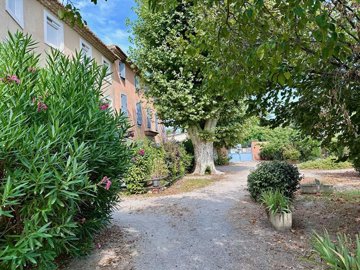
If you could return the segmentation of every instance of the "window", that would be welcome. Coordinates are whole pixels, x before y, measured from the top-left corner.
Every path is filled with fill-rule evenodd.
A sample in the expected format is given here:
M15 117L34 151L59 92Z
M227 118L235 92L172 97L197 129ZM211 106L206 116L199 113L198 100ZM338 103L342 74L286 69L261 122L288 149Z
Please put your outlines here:
M63 24L58 21L55 17L51 16L49 13L45 12L44 15L44 30L45 42L52 47L57 49L62 50L64 45L64 39Z
M157 132L158 130L158 117L156 112L155 114L155 128Z
M126 116L128 116L127 101L127 96L125 94L121 94L121 109L122 113Z
M85 41L81 39L80 42L80 47L81 53L83 57L92 58L92 48L90 44L89 44Z
M126 74L125 70L126 72L126 67L125 63L124 63L120 61L119 66L119 75L121 79L125 79Z
M152 119L151 114L151 110L149 107L147 110L147 128L150 129L151 129L151 122L152 120L151 117Z
M137 91L140 90L140 80L138 75L135 75L135 88Z
M106 75L105 79L107 82L112 83L112 70L110 61L103 57L102 59L102 63L104 67L105 67L107 71L106 70Z
M6 0L6 10L22 28L24 27L23 12L23 0Z
M136 105L137 122L137 123L140 127L142 124L142 113L141 102L138 102Z

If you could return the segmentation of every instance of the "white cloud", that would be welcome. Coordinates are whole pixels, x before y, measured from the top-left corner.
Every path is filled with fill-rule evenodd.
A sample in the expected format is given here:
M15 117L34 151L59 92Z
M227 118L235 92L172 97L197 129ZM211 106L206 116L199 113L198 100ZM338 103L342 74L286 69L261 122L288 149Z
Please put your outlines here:
M87 22L91 30L106 44L114 44L122 48L126 53L130 45L129 39L130 33L129 34L127 28L125 21L129 16L134 18L134 14L130 8L135 5L135 0L111 0L107 1L103 0L98 1L97 5L92 4L89 0L79 0L76 5L80 10L83 17Z
M75 4L77 8L82 9L87 7L91 5L91 2L88 0L80 0L75 3L77 4Z

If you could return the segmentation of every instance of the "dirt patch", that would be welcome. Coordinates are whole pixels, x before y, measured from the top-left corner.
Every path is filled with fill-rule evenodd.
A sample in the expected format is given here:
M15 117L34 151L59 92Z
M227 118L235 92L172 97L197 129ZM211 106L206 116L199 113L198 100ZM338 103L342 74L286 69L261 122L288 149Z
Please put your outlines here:
M162 214L170 216L174 218L181 218L186 215L190 215L191 214L191 210L189 208L185 207L182 206L177 203L170 203L165 205L163 204L154 202L145 207L137 204L136 208L134 207L130 214L139 214L144 212L158 214Z
M245 230L274 249L284 254L290 254L296 257L300 264L305 269L318 269L308 262L311 256L311 239L314 231L321 233L326 229L334 239L337 233L345 233L352 237L359 232L360 220L360 192L350 192L346 191L322 196L298 195L294 201L293 218L293 228L291 231L282 233L275 231L271 226L268 220L263 207L255 202L248 196L235 207L230 213L230 218L235 225L240 230Z
M314 182L315 179L319 179L323 184L327 184L334 185L335 189L342 191L343 190L360 189L360 176L359 172L358 172L353 169L344 169L342 170L336 170L332 171L326 170L300 170L304 174L304 178L300 183L303 184Z
M267 246L270 252L274 253L278 257L285 261L287 257L294 267L289 269L315 269L312 265L305 261L309 254L309 247L306 234L302 231L301 232L295 224L294 228L290 231L286 232L278 232L274 229L272 227L268 219L264 209L261 205L253 201L250 196L245 196L247 197L243 200L234 208L230 212L229 218L236 228L238 230L245 231L256 239L257 244ZM277 268L280 269L287 269L289 268Z
M132 257L136 255L134 249L134 243L136 239L134 236L115 225L114 225L106 229L95 238L95 249L86 257L75 259L68 264L63 270L133 270Z

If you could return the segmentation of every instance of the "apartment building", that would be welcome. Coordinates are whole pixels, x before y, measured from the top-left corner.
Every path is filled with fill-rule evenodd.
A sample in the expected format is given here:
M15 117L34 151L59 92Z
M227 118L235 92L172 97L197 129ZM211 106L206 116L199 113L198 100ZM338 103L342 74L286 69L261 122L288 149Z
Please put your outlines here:
M60 2L56 0L0 0L0 39L4 40L7 36L9 32L13 33L19 30L31 35L37 43L37 52L41 54L41 64L45 65L45 54L52 49L58 49L66 55L71 56L77 52L81 51L84 56L92 58L100 65L106 66L109 70L109 74L104 83L103 91L104 95L111 103L111 107L118 112L122 112L127 116L132 127L131 130L135 140L147 137L157 142L166 140L165 128L161 123L151 102L146 101L142 94L142 90L135 69L129 62L125 53L116 45L107 46L87 27L73 26L59 19L57 15L59 10L64 8Z

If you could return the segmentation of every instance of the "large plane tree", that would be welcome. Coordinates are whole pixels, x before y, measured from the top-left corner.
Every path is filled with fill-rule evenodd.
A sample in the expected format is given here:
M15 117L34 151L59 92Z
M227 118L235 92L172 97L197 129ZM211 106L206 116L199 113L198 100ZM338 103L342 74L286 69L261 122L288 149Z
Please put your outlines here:
M186 129L189 136L194 146L195 154L195 174L204 174L206 170L217 174L214 164L213 151L213 144L217 137L216 130L220 119L226 119L228 115L232 117L236 114L242 115L244 106L239 96L235 99L224 94L230 86L226 84L227 78L220 76L224 63L208 50L208 45L201 43L204 33L195 26L204 19L192 5L190 2L180 1L175 6L155 11L150 10L146 1L139 1L139 6L137 10L138 19L133 25L133 30L135 46L131 53L131 58L138 67L147 86L146 95L153 100L159 115L166 125ZM215 18L210 16L205 19L210 21Z

